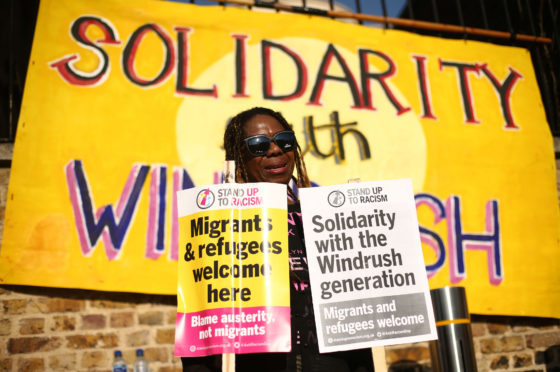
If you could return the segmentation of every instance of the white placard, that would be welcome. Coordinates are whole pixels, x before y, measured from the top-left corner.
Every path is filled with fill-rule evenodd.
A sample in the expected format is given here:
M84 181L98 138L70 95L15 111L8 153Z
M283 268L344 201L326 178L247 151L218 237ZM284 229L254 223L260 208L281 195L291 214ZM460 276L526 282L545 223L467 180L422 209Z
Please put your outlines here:
M300 197L319 347L321 352L329 352L431 340L437 337L427 277L422 252L412 184L410 179L355 183L314 188L300 189Z

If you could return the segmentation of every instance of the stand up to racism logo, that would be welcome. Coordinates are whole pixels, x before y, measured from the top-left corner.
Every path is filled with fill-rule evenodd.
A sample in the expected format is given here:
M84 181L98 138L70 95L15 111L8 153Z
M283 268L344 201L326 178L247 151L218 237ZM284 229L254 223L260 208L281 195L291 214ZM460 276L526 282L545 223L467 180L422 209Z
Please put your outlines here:
M197 198L197 206L202 209L207 209L212 206L215 200L214 194L210 190L209 188L202 190L198 193Z
M345 202L345 197L343 193L337 190L330 192L327 199L329 204L334 207L338 207L342 206Z

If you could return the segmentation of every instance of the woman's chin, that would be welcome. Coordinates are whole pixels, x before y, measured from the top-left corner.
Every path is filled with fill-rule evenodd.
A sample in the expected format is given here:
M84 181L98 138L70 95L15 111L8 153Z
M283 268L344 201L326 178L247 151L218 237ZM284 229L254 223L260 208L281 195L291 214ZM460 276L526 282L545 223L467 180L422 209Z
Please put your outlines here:
M287 184L290 182L291 178L291 174L287 173L288 172L280 173L272 173L266 172L260 177L256 177L250 182L263 182L274 183Z

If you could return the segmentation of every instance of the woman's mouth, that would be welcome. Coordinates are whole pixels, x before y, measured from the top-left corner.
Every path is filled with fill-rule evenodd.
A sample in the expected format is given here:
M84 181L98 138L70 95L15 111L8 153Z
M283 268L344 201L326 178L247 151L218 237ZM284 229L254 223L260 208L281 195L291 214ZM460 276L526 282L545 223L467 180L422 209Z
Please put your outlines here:
M283 162L284 163L280 163L267 166L264 168L266 172L274 174L277 174L285 172L287 168L287 163Z

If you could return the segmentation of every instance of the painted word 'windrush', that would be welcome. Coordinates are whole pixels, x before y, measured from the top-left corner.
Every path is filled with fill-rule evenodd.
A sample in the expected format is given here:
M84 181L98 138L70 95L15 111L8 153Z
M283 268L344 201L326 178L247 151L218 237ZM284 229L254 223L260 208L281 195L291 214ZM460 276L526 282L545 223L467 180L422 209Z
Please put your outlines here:
M134 220L140 195L149 172L150 175L148 219L147 224L145 257L157 260L165 251L165 239L166 213L168 209L167 192L167 165L161 165L149 166L145 164L134 164L129 175L116 206L108 205L102 206L95 210L93 198L83 165L81 160L71 160L65 167L67 184L74 215L76 228L83 256L87 257L92 254L101 236L105 247L106 256L110 260L116 260L120 258L127 235ZM173 167L171 215L170 248L169 259L176 261L178 257L178 218L176 198L176 192L194 186L192 180L185 169L178 167Z
M166 250L166 217L169 206L167 191L170 186L172 193L169 240L169 260L176 261L178 257L178 218L175 192L195 186L186 169L178 167L172 168L172 184L168 186L167 177L168 165L133 164L120 197L115 206L109 204L96 208L90 186L81 160L71 160L65 167L67 184L74 215L76 229L83 257L87 257L92 255L101 237L108 260L119 260L125 245L127 236L135 220L139 199L149 174L150 178L148 190L149 194L145 257L154 260L159 259ZM433 195L425 193L415 195L417 209L424 204L434 213L434 225L445 219L447 224L447 246L438 233L420 225L420 233L422 242L433 249L436 255L436 262L425 266L429 277L434 276L445 264L447 255L449 255L449 274L451 283L459 283L467 277L465 258L467 251L478 250L486 253L489 281L492 285L499 285L504 279L498 200L489 200L486 204L485 228L483 232L473 233L463 230L460 196L451 195L445 202Z
M306 92L310 92L305 99L308 105L322 106L322 96L328 81L339 96L345 89L350 99L349 108L354 109L376 110L372 92L372 83L377 83L398 116L412 109L400 102L389 81L397 72L398 66L391 56L382 51L365 48L357 48L358 66L351 66L334 44L325 42L325 49L318 65L310 69L309 64L299 52L285 43L263 39L259 41L261 51L258 63L261 73L261 95L266 100L292 100L301 98ZM123 74L128 81L141 88L155 87L165 82L175 70L175 92L178 96L193 95L219 98L218 82L203 88L190 86L189 77L192 60L205 51L190 51L191 39L195 33L194 27L174 26L175 40L166 29L155 23L148 23L140 26L129 36L122 50L120 63ZM76 18L70 25L70 35L77 44L93 52L98 58L97 68L92 72L82 71L74 65L82 58L76 52L49 62L49 66L58 72L62 79L73 86L92 87L103 84L111 73L111 60L104 47L121 47L122 42L114 25L105 18L87 15ZM504 121L503 129L519 130L519 124L515 123L512 113L511 100L513 90L522 75L511 66L507 66L508 73L502 81L491 71L486 62L468 62L438 59L440 77L450 78L448 71L456 73L457 87L460 97L464 122L470 124L480 123L473 106L475 92L471 88L470 77L485 77L487 82L496 95ZM231 93L234 98L244 99L250 97L247 83L249 79L247 45L251 35L240 33L231 33L226 36L232 39L235 57L232 68L234 84ZM144 39L151 34L160 40L165 56L157 76L143 77L135 70L137 53ZM429 77L427 73L428 57L411 52L411 62L416 72L418 97L422 107L420 117L425 119L438 120L432 104L430 81L434 76ZM283 61L291 61L296 69L293 90L283 94L275 93L274 81L285 80L285 76L274 76L272 66L279 61L279 55ZM87 32L91 26L103 33L103 37L92 41ZM383 71L376 71L372 59L388 67ZM309 70L318 71L314 79L310 79Z
M461 212L460 197L452 195L444 202L435 196L427 193L422 193L415 196L417 208L422 205L427 206L434 214L434 224L438 224L441 220L445 219L447 224L447 249L441 237L435 232L420 225L421 241L433 249L436 255L436 262L426 266L428 278L432 277L443 267L446 257L446 250L449 254L449 273L451 283L458 283L465 279L467 275L466 271L465 256L467 250L479 250L486 253L487 261L487 269L489 276L489 282L494 285L498 285L504 280L500 226L497 200L489 200L485 207L485 227L483 232L471 233L464 231Z

